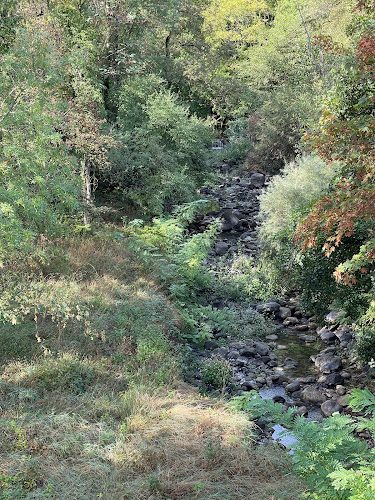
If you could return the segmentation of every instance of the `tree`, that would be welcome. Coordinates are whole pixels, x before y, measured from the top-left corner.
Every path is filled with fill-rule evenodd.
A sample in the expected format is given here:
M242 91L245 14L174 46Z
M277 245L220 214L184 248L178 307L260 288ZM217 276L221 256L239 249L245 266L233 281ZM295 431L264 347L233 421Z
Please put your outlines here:
M347 284L354 284L360 275L366 274L369 266L375 261L375 189L374 185L375 167L375 151L373 139L375 131L375 37L372 32L375 26L374 9L368 3L360 2L357 7L362 11L350 27L357 34L352 48L336 56L341 58L341 65L336 74L333 88L326 100L319 130L308 138L320 155L326 161L339 160L343 167L341 181L334 186L329 194L321 198L314 206L310 214L298 227L296 238L304 249L314 247L323 236L325 240L323 248L328 257L341 245L345 245L354 234L359 232L366 235L359 251L337 267L335 274L337 280ZM334 45L330 45L331 50L336 50Z

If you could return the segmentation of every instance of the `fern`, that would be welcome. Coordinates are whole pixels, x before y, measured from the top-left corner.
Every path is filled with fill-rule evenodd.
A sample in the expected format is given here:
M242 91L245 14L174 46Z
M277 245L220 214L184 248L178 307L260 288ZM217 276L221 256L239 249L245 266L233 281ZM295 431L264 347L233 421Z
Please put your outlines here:
M322 423L311 421L302 416L294 415L294 408L284 409L280 403L275 403L271 400L262 400L255 391L234 399L232 405L241 410L249 412L253 418L264 417L272 423L281 424L297 438L297 443L292 444L294 465L297 471L306 481L311 490L308 497L320 500L364 500L375 498L373 487L375 483L374 464L374 453L368 450L365 442L361 441L354 436L354 430L358 427L358 423L349 416L336 414L329 418L324 419ZM367 401L371 401L367 394Z
M368 388L363 389L353 389L349 397L349 404L352 409L357 412L364 410L367 415L375 413L375 397Z

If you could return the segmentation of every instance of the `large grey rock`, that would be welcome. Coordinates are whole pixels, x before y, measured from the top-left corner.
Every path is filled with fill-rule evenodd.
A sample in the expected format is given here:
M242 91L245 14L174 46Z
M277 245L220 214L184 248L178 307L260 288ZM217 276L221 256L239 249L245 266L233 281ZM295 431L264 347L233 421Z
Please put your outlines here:
M332 386L341 385L344 381L343 377L339 374L339 373L335 372L330 374L326 377L325 384L328 386Z
M255 348L256 347L249 347L247 346L240 350L240 355L242 356L249 357L253 357L255 356L257 352Z
M320 391L315 387L311 386L307 386L302 392L301 396L304 401L310 404L320 404L326 401L326 396Z
M338 330L334 332L336 337L338 338L340 342L348 342L352 340L353 338L352 334L349 332L347 332L342 330Z
M340 370L342 367L342 362L341 358L330 353L322 353L317 355L315 359L315 365L321 373L328 374Z
M326 401L321 404L321 410L324 416L327 417L331 416L332 414L336 412L340 412L340 414L343 410L342 406L336 401L330 400Z
M338 320L341 315L343 315L343 311L331 311L326 317L325 319L327 323L331 323L332 324L337 323Z
M274 301L271 301L269 302L258 304L256 308L257 312L263 313L270 312L276 312L280 309L280 305L279 303Z
M255 173L251 175L250 179L253 186L259 188L263 187L265 183L265 175L261 173Z
M268 345L262 342L255 341L257 342L254 343L254 347L257 353L261 356L266 356L269 354L269 350L270 350Z
M229 249L230 245L228 243L224 242L218 242L217 244L216 242L214 249L217 255L218 255L222 256L226 254Z
M325 327L319 331L319 335L320 337L324 342L331 343L335 342L337 339L336 335Z
M283 320L287 318L287 317L291 317L292 313L291 314L291 309L288 307L280 307L279 312L279 317Z
M226 210L221 215L221 216L224 220L221 227L222 231L229 231L239 224L239 218L232 212L234 211Z

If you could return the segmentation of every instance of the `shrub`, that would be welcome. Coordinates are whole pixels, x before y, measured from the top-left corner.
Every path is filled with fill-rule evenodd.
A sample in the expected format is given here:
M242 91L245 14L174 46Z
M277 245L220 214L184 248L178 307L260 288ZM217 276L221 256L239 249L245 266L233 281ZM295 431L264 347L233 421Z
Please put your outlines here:
M286 165L279 175L275 176L267 190L260 198L261 206L261 215L263 220L260 233L261 240L271 245L276 245L277 249L277 239L285 230L289 230L291 223L295 222L296 215L305 210L316 199L323 193L328 191L331 182L338 172L339 166L337 163L327 164L317 156L305 154Z
M119 114L118 119L119 141L124 146L111 152L111 168L103 176L102 181L121 191L125 200L132 203L145 214L161 214L165 211L171 212L173 206L189 201L195 197L196 187L203 182L207 174L206 162L208 149L212 135L210 125L192 115L167 88L163 81L153 76L145 76L124 80L119 94Z
M201 370L202 376L202 380L205 386L211 386L216 389L224 391L230 380L232 373L232 369L228 362L216 359L211 359L204 363Z
M328 191L331 184L340 166L336 163L327 165L317 157L312 155L304 155L287 164L281 174L275 177L266 193L261 196L261 212L262 222L259 232L259 236L262 247L262 263L264 271L273 287L285 290L292 288L301 283L306 291L306 304L310 300L312 309L321 301L322 283L326 284L326 290L336 290L336 286L332 277L331 262L322 262L320 251L313 251L306 253L302 258L298 253L294 241L294 232L300 218L303 214L307 213L312 203L324 192ZM322 302L327 307L333 301L334 291L328 300ZM314 280L319 276L315 287Z

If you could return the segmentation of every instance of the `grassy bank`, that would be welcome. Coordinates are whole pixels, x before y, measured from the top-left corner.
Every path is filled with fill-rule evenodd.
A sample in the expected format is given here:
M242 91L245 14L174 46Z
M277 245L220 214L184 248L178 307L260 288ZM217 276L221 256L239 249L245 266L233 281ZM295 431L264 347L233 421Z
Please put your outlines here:
M35 309L25 310L15 325L4 324L0 330L0 357L1 363L0 396L1 418L0 499L26 498L123 499L159 498L172 499L298 498L301 486L291 473L289 460L280 450L271 446L256 447L250 422L243 415L229 411L224 401L201 397L197 390L183 382L181 375L185 349L179 341L183 320L175 306L127 247L127 241L109 234L73 239L60 244L64 251L56 254L32 280L18 284L20 303L26 304L34 300ZM64 296L63 312L54 305ZM43 293L35 294L39 283L43 284Z

